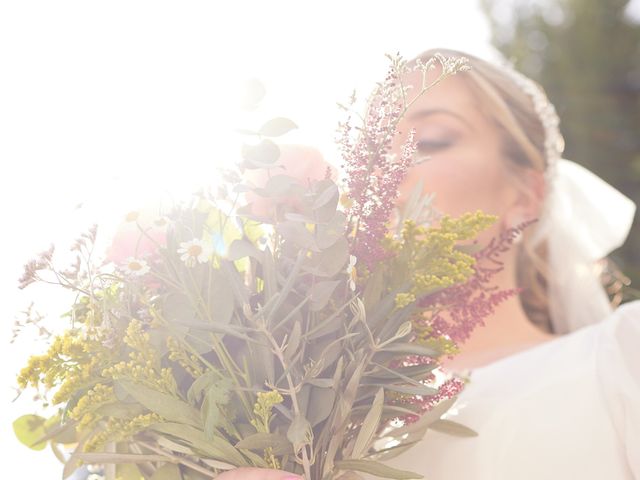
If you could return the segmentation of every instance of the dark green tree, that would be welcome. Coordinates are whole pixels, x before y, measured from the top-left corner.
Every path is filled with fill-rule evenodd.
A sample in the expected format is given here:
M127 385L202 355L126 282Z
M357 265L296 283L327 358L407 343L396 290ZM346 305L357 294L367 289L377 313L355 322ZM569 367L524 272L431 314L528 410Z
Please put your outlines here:
M531 2L495 0L482 0L485 11L489 17L492 27L494 45L522 71L543 85L561 118L561 129L566 141L565 157L582 164L616 187L640 205L640 24L625 14L629 0L564 0ZM612 258L632 280L632 285L637 289L640 284L640 222L638 213L626 245L612 254Z

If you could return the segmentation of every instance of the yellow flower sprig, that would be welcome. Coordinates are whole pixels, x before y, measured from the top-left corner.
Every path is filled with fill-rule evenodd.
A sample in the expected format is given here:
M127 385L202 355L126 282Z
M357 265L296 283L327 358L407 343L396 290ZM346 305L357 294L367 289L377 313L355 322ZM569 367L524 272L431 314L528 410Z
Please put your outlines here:
M77 329L72 329L55 338L53 343L45 354L32 356L25 367L20 372L17 379L20 388L25 388L30 385L36 388L43 387L48 390L59 386L51 402L55 405L68 401L74 393L84 388L90 387L98 381L100 372L104 366L110 363L112 353L96 340L88 337Z
M143 330L140 320L132 319L127 328L123 342L133 350L129 353L130 361L123 361L102 370L102 377L111 379L128 378L156 389L161 392L175 394L177 390L176 381L170 368L161 368L159 352L150 344L150 335Z
M274 406L283 402L283 396L277 391L273 390L268 392L258 392L256 401L253 412L257 416L250 421L259 433L270 433L270 425L273 414L272 413ZM278 469L282 467L275 456L272 448L269 447L264 450L264 457L271 468Z
M402 308L414 302L422 296L466 281L474 272L475 259L458 248L460 242L476 237L480 231L484 230L495 221L496 217L479 212L466 214L457 219L446 216L442 218L438 227L429 227L419 226L413 221L405 221L400 239L387 238L386 248L396 255L392 265L392 275L398 285L402 282L407 272L411 272L411 286L408 291L399 293L396 297L396 308Z
M87 427L95 423L100 417L94 413L96 409L105 404L113 402L117 400L112 386L108 386L103 384L96 384L93 388L89 389L79 400L69 414L70 418L79 421L79 428Z
M169 350L169 359L176 362L181 366L195 379L203 375L205 371L201 362L197 356L193 354L189 354L183 346L173 337L168 337L166 343Z
M132 418L128 419L109 418L106 423L104 430L95 435L84 445L84 452L94 452L100 449L106 443L110 441L118 441L130 437L152 425L163 421L162 417L155 413L149 413L136 416Z

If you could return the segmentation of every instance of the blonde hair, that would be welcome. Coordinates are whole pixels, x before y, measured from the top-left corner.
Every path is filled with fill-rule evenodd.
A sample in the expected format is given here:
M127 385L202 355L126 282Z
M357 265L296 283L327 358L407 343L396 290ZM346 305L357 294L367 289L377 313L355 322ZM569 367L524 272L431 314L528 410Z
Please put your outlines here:
M530 169L543 173L547 167L544 148L545 132L540 119L534 108L532 100L501 68L472 55L449 49L433 49L422 53L410 63L414 63L418 59L425 61L437 52L447 56L468 58L471 69L459 74L483 106L483 113L489 116L502 133L504 156L510 160L507 166L512 172L514 179L521 184L523 191L527 192L527 186L524 181L523 170ZM530 227L524 231L521 244L514 245L517 249L517 285L523 289L520 299L525 312L532 323L544 331L553 333L547 289L548 267L546 242L538 242L534 247L530 240L533 228Z

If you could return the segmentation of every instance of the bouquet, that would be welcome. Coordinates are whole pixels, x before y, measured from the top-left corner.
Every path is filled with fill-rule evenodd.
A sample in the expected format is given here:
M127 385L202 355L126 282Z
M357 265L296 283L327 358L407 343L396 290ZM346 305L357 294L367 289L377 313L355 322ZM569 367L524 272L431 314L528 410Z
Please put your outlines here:
M281 149L274 140L296 126L284 117L270 120L257 131L242 131L248 136L238 168L221 173L222 181L149 221L136 212L127 215L129 234L116 239L109 258L101 263L94 260L97 228L90 229L72 246L78 261L65 271L55 267L52 248L27 264L21 287L37 281L51 281L77 294L68 312L69 328L54 338L47 353L32 356L17 378L21 388L36 387L45 403L57 409L50 418L25 414L13 424L19 438L34 449L50 445L64 463L64 479L83 464L103 465L108 479L211 479L224 470L245 466L282 469L303 474L308 480L327 480L363 472L394 479L422 478L419 474L393 469L380 461L413 445L429 427L469 436L475 432L442 417L465 383L456 377L438 383L434 373L442 356L456 353L456 343L508 293L487 289L490 269L479 269L478 258L493 256L499 248L481 252L469 242L495 219L478 211L455 219L444 216L428 226L419 222L429 201L416 194L410 203L413 216L399 220L397 234L390 231L389 222L400 183L412 163L416 147L412 133L397 159L388 152L399 122L410 104L411 92L401 81L409 68L401 56L391 56L388 77L377 86L361 127L352 127L353 97L339 130L346 181L339 186L329 174L311 180L288 175L279 160ZM416 66L423 71L423 96L436 82L467 68L464 61L437 56ZM442 69L434 80L428 76L438 63Z

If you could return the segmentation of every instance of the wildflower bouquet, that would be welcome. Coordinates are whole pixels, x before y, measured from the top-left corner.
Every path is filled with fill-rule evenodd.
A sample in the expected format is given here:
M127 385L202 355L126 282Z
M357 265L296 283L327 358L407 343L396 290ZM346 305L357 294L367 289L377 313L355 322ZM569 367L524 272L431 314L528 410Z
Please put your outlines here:
M48 443L65 463L64 479L83 464L105 464L107 477L127 479L207 479L233 467L250 466L285 469L318 480L365 472L390 479L418 478L422 475L390 468L380 461L419 440L427 427L466 434L474 432L441 417L464 385L457 377L438 384L434 375L440 357L456 352L456 340L480 320L479 315L464 317L461 302L481 302L486 310L500 299L483 291L486 274L477 269L477 257L463 245L494 220L480 213L440 218L437 226L427 226L405 218L399 235L388 234L388 223L399 186L413 160L416 145L411 134L398 159L388 153L399 120L409 106L409 91L401 82L409 67L401 57L392 57L388 76L376 89L362 127L352 129L350 117L339 127L346 179L343 191L329 176L304 182L281 171L277 138L296 126L282 117L265 123L243 148L243 161L237 172L227 172L215 193L207 189L150 222L130 213L128 223L136 227L135 239L129 239L132 255L99 265L91 261L97 233L93 227L73 246L79 258L70 270L57 270L51 249L27 265L22 287L53 274L58 284L78 294L68 313L70 328L54 339L47 353L32 356L19 376L20 387L35 386L58 412L49 419L28 414L13 424L20 439L36 449ZM461 60L438 56L419 65L424 79L421 95L437 82L467 67ZM438 62L442 68L435 80L428 77ZM72 445L72 455L66 456L59 445Z

